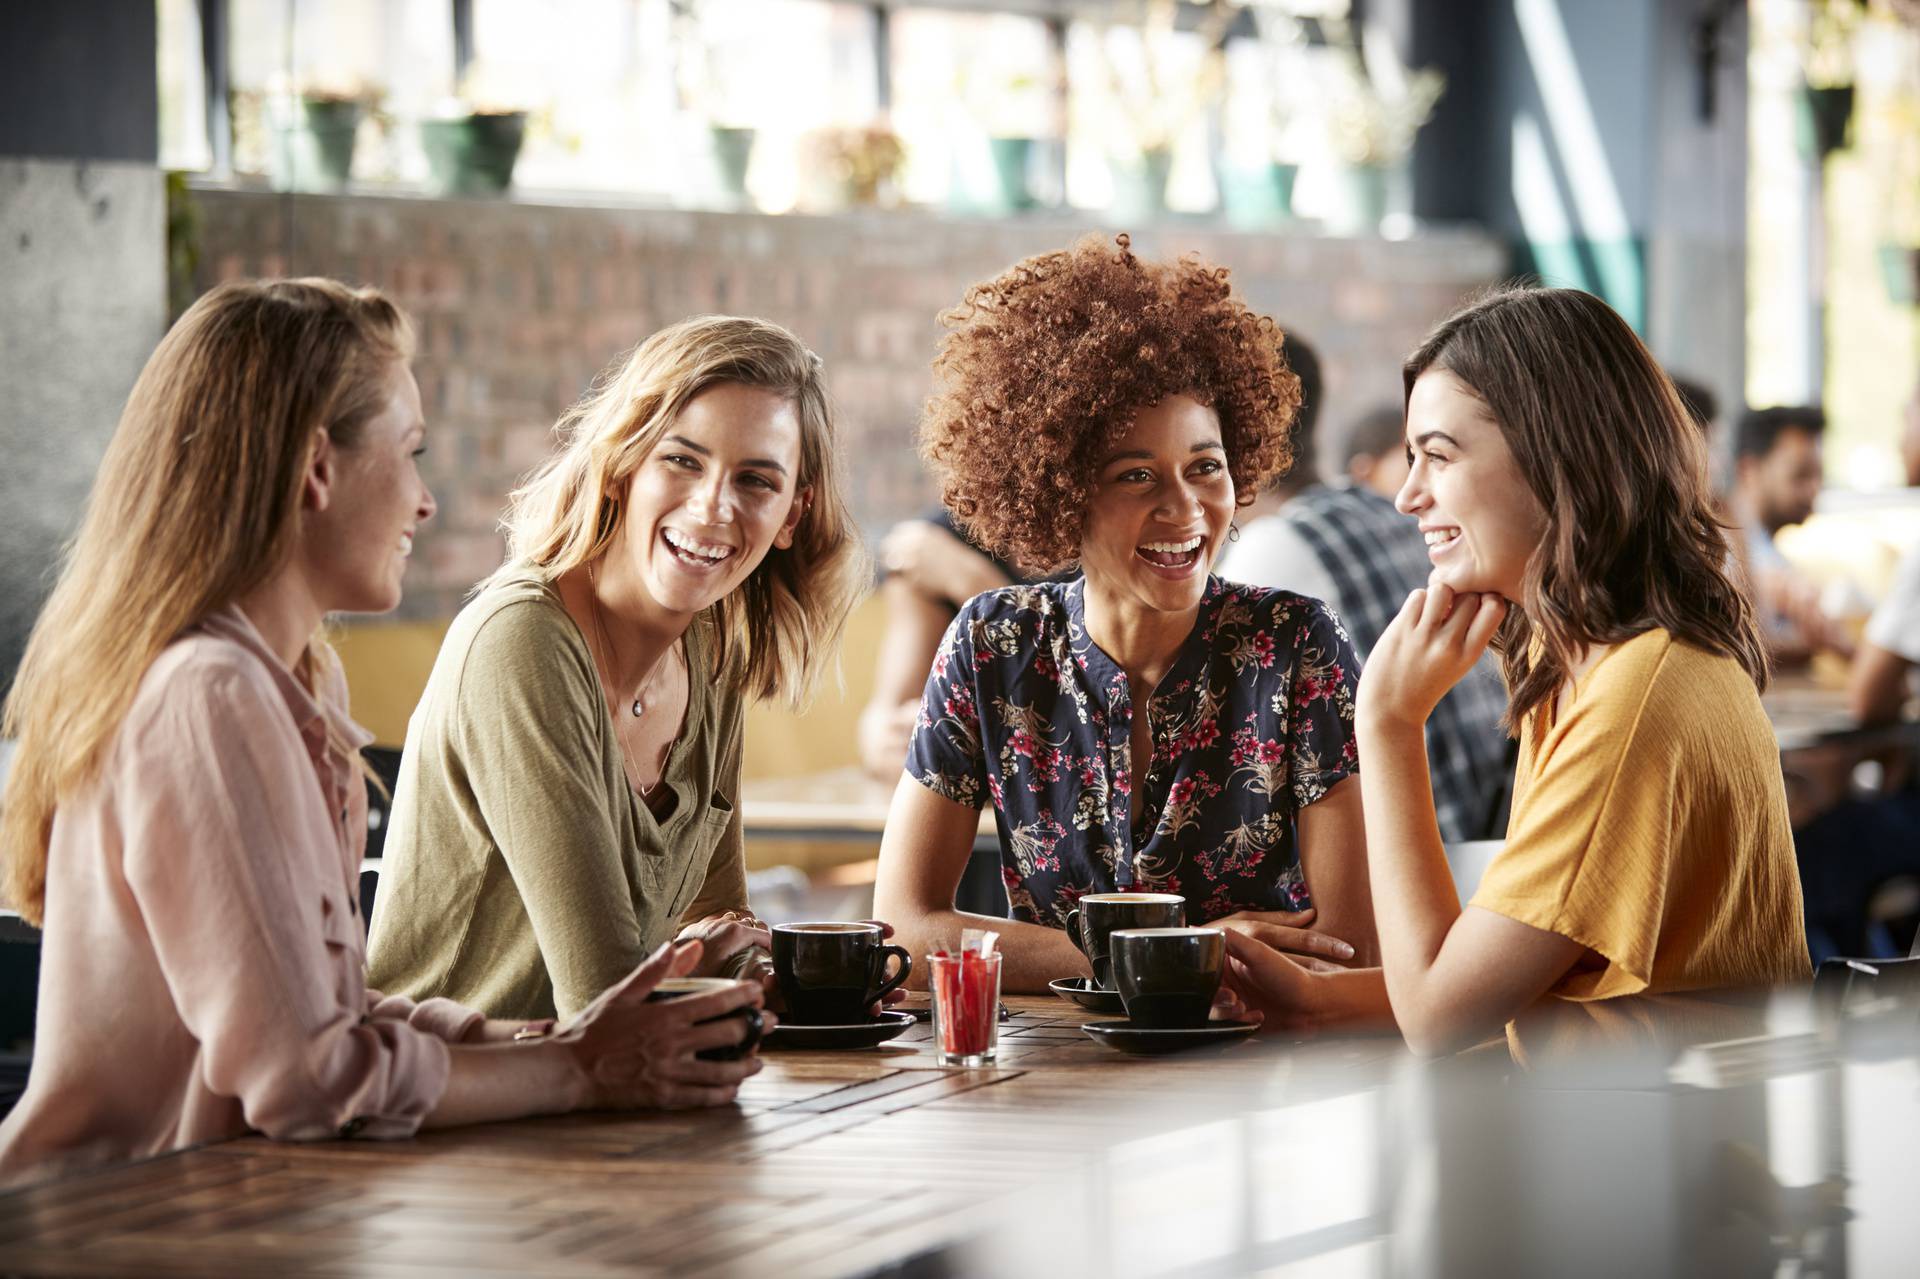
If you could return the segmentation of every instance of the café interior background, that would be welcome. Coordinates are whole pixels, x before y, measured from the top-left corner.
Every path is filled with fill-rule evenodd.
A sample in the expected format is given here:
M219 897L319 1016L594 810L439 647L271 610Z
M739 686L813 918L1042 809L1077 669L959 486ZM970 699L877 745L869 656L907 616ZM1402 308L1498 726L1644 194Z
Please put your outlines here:
M14 38L0 43L0 486L0 688L8 679L132 380L171 317L211 284L237 275L328 274L385 288L419 324L418 373L436 440L423 468L441 506L412 563L398 614L343 625L358 716L394 746L447 619L499 557L503 495L551 447L553 420L607 362L664 323L704 310L760 314L792 327L824 357L840 411L857 517L870 539L936 501L911 439L944 308L973 280L1088 231L1128 231L1153 254L1197 250L1232 267L1243 293L1322 350L1330 427L1398 398L1398 361L1430 324L1475 289L1521 272L1597 291L1634 323L1669 367L1706 383L1726 406L1822 400L1830 411L1825 512L1895 502L1897 421L1917 370L1913 264L1920 259L1920 46L1910 0L1266 0L1201 4L1088 0L73 0L5 5ZM847 764L879 619L872 606L856 617L846 652L847 683L806 724L750 731L750 779ZM1815 522L1796 533L1801 556L1838 560L1871 595L1891 566Z

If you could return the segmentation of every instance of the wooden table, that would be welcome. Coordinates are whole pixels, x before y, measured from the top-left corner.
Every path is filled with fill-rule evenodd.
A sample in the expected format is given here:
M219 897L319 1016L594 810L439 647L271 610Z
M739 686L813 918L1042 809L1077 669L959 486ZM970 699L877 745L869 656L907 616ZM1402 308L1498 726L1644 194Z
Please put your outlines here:
M1920 756L1920 721L1905 718L1886 725L1863 726L1851 715L1845 690L1813 681L1802 673L1778 676L1762 699L1779 743L1792 821L1796 829L1863 787L1859 767L1870 762L1876 767L1863 789L1885 793L1906 785Z
M1121 1056L1076 1029L1088 1016L1053 997L1011 997L997 1066L969 1071L936 1066L924 1024L876 1051L770 1053L733 1108L665 1114L572 1116L429 1134L407 1142L346 1141L296 1145L246 1138L55 1183L0 1199L0 1270L24 1274L139 1274L412 1275L503 1272L598 1275L621 1273L836 1275L893 1264L961 1239L992 1219L996 1205L1079 1171L1115 1137L1151 1131L1154 1101L1262 1091L1287 1052L1264 1042L1160 1059ZM1334 1049L1343 1060L1378 1063L1400 1053L1385 1040Z
M246 1138L0 1197L0 1271L31 1275L781 1275L1240 1275L1306 1262L1348 1274L1775 1274L1766 1250L1800 1259L1800 1273L1910 1274L1920 1246L1911 1163L1920 1138L1920 1026L1914 1007L1867 999L1858 1028L1816 1029L1803 996L1789 995L1784 1020L1769 1005L1749 1038L1746 1012L1662 1024L1658 1001L1614 1001L1595 1010L1595 1037L1573 1042L1560 1067L1517 1073L1500 1050L1424 1065L1380 1038L1289 1045L1276 1037L1197 1055L1132 1059L1094 1044L1077 1027L1085 1015L1054 999L1014 998L996 1067L954 1072L934 1066L923 1029L880 1050L773 1054L733 1108L672 1114L571 1116L426 1135L411 1141L288 1145ZM1649 1028L1665 1032L1710 1025L1710 1043L1602 1052Z

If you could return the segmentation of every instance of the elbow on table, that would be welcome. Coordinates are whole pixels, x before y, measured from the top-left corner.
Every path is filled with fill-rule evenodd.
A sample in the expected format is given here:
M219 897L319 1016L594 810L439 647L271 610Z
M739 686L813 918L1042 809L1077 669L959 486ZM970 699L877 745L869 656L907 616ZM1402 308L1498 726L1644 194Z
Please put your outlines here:
M228 1075L248 1127L274 1140L305 1141L333 1139L344 1136L395 1137L411 1135L443 1091L451 1064L444 1040L400 1022L368 1022L315 1036L297 1051L275 1054L264 1048L253 1050L238 1071Z
M354 1098L332 1097L307 1073L287 1070L255 1087L241 1101L248 1127L275 1141L316 1141L338 1138L354 1128Z
M1430 1060L1451 1056L1487 1041L1495 1031L1457 1014L1438 1009L1394 1006L1395 1020L1408 1047L1415 1056Z

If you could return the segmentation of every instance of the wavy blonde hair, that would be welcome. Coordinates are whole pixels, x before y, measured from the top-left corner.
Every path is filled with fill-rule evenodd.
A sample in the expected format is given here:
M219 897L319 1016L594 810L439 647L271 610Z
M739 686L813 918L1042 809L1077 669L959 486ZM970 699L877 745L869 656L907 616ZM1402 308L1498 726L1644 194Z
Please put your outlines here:
M165 335L137 381L101 464L83 518L55 586L32 631L0 724L0 734L19 739L0 811L0 845L6 898L33 924L43 917L49 839L57 806L95 778L149 666L182 631L247 594L286 562L296 534L304 478L320 430L347 449L386 400L392 367L412 354L411 328L402 313L379 293L323 279L223 283L196 301ZM310 639L296 673L312 691L336 660L318 635Z
M779 699L796 709L804 706L834 657L848 615L871 581L871 565L845 499L832 410L825 390L820 360L788 330L761 319L709 315L684 321L655 333L607 371L556 425L562 448L512 493L503 523L508 543L507 563L476 590L508 574L529 569L549 581L604 555L619 525L625 483L696 395L715 384L734 383L770 390L794 403L801 428L796 492L811 495L788 548L773 547L747 580L710 609L722 683L755 699Z

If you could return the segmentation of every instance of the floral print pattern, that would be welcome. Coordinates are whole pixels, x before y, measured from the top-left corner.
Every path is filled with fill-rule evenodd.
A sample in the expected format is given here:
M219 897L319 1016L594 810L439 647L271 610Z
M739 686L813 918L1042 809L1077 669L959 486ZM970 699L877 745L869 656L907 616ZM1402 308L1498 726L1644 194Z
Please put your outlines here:
M1296 847L1296 815L1358 769L1353 727L1358 660L1335 614L1319 600L1209 577L1194 629L1149 703L1153 748L1136 798L1131 764L1132 700L1125 674L1085 633L1085 578L1004 588L975 597L955 617L935 658L907 759L907 771L932 792L974 808L990 801L995 808L1006 884L1015 919L1059 926L1082 894L1131 888L1184 894L1189 922L1202 923L1239 910L1301 910L1311 904Z

